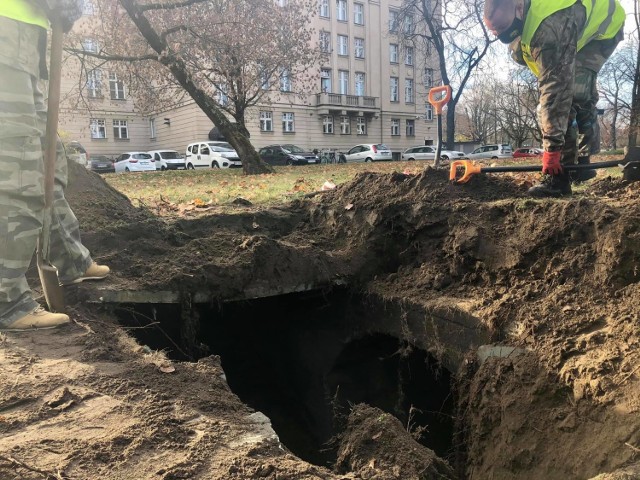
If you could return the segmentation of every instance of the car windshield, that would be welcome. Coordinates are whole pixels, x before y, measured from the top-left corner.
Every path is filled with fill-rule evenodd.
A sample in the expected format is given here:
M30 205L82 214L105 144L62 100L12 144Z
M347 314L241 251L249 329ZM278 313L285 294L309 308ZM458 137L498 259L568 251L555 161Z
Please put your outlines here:
M180 157L178 153L179 152L173 151L162 151L164 152L160 152L160 156L164 159L179 159Z
M374 146L379 150L389 150L389 147L384 144L378 144Z
M152 158L152 156L148 154L144 153L135 153L137 154L132 154L132 158L140 160L147 160Z
M300 154L305 152L305 150L295 145L283 145L282 147L287 153Z
M213 146L210 148L214 151L219 152L232 152L235 151L231 148L227 148L220 146Z
M210 147L223 148L231 149L232 151L233 147L229 143L225 142L220 142L222 143L208 143L208 144Z
M99 156L91 156L90 160L92 161L101 162L107 162L111 160L107 157L102 155L97 155Z

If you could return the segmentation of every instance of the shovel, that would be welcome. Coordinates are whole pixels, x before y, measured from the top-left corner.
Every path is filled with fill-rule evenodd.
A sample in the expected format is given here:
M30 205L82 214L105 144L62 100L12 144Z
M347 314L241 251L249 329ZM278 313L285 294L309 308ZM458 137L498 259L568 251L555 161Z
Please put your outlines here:
M542 171L542 165L528 165L512 166L486 167L469 160L457 160L452 162L451 161L449 178L452 183L459 184L467 183L474 175L485 173L520 172L538 172ZM587 164L564 165L563 169L569 171L574 171L598 169L619 166L623 169L625 180L631 180L627 172L633 170L639 162L624 162L624 160L614 160L610 161ZM462 170L462 175L458 176L459 170Z
M50 235L52 216L53 194L54 188L56 153L61 79L63 30L60 20L52 20L52 32L50 70L47 111L47 118L45 138L44 166L45 206L42 230L38 242L36 255L38 271L46 302L50 311L55 312L64 312L65 304L63 289L59 281L56 268L49 263Z
M440 158L442 147L442 112L443 106L447 104L451 97L451 87L447 85L435 87L430 89L428 99L435 111L437 119L437 143L436 152L434 160L434 168L438 168L440 165ZM436 95L443 93L445 94L440 99L436 99Z

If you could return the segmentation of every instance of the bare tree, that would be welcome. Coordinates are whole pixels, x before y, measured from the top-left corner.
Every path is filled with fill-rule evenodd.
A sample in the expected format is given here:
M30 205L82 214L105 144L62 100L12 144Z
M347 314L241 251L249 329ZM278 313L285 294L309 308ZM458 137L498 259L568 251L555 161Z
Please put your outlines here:
M488 32L482 21L483 0L404 0L403 6L400 12L400 20L404 28L398 29L405 42L412 42L416 47L424 50L428 58L435 57L442 85L451 85L453 95L447 105L446 120L446 140L447 148L452 148L455 140L455 129L456 107L463 94L472 74L486 54L492 41ZM412 22L417 13L418 18L412 28L406 28L407 22Z
M633 84L631 106L629 132L629 147L638 146L638 138L640 135L640 8L637 1L634 4L635 31L632 36L633 41L637 46L635 67L633 79Z
M510 74L506 80L497 84L496 100L496 116L498 120L498 124L503 136L510 139L514 146L519 147L531 141L539 142L541 137L536 111L539 99L539 93L535 76L528 70L519 68L515 70L511 70Z
M617 50L605 64L598 77L600 98L605 104L605 114L603 118L606 122L605 126L607 132L608 142L614 149L618 147L618 131L622 125L628 125L631 109L633 84L636 67L636 46L630 43Z
M185 99L185 92L203 111L242 158L244 173L249 174L272 172L272 167L262 161L248 139L249 133L246 127L247 115L252 106L270 102L282 96L295 95L294 86L301 92L307 91L312 78L307 72L316 62L318 50L312 41L313 32L308 28L309 19L315 10L311 2L306 0L290 0L278 2L271 0L175 0L154 2L150 0L97 0L99 24L90 26L91 32L80 32L69 50L83 60L86 74L100 62L108 62L110 70L118 72L118 77L127 79L129 90L135 98L137 111L152 112L173 106ZM78 43L90 33L100 47L95 51L88 51Z

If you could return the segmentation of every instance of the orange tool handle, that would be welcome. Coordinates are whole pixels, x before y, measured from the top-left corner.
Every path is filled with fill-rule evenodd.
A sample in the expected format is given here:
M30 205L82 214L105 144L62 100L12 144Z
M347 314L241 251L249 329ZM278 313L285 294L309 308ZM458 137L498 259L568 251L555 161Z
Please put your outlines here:
M457 160L450 163L450 171L449 180L454 183L466 183L470 180L473 175L481 173L481 165L469 160ZM462 177L457 178L457 168L464 168Z
M452 91L450 85L445 85L443 86L434 87L430 89L428 99L430 103L434 106L436 115L440 115L442 112L443 106L447 104L451 97L451 93ZM444 97L439 100L436 100L435 96L441 93L445 93Z

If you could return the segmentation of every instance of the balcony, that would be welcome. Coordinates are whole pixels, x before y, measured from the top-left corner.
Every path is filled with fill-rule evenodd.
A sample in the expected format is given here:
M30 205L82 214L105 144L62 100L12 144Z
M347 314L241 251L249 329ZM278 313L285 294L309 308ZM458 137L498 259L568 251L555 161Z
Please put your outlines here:
M377 97L373 97L352 95L347 95L332 93L318 93L316 96L316 105L319 109L318 114L322 115L337 111L344 112L344 114L358 112L358 114L375 113L379 111Z

